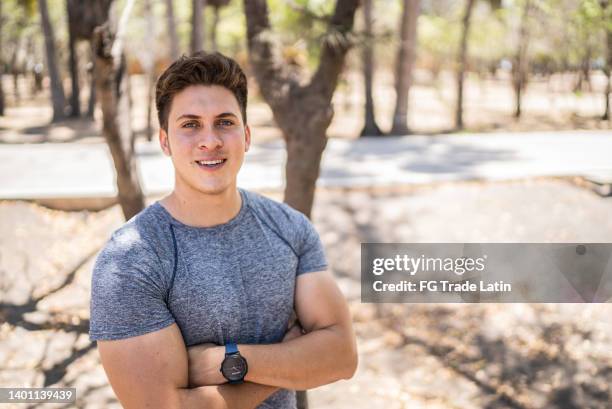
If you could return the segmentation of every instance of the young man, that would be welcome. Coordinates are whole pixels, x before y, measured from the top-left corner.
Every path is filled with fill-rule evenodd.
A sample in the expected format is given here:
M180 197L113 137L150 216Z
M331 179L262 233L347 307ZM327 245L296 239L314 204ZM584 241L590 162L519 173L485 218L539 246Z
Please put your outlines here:
M102 363L115 393L125 408L270 408L295 408L295 389L308 389L353 376L357 363L356 345L347 304L329 272L318 235L306 217L286 205L237 188L236 177L252 139L246 119L247 79L236 62L222 55L198 53L175 61L157 81L156 101L160 126L159 141L164 153L171 157L175 171L175 188L170 195L146 208L115 232L98 257L93 271L90 338L97 341ZM291 324L294 310L299 323Z

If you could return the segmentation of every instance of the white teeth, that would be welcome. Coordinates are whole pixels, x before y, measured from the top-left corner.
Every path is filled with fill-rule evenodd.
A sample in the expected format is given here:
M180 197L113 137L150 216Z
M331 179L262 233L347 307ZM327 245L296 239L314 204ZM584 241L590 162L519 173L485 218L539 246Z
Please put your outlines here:
M215 165L223 162L223 160L214 160L212 161L197 161L198 164L203 165Z

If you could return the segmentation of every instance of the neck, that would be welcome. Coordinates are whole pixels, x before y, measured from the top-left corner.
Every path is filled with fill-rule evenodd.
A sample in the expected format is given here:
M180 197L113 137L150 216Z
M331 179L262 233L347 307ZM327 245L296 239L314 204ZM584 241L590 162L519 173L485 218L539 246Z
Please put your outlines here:
M210 227L226 223L232 219L239 213L242 203L241 195L235 186L217 194L207 194L200 192L188 192L175 188L171 194L160 201L163 206L174 218L187 225L195 227Z

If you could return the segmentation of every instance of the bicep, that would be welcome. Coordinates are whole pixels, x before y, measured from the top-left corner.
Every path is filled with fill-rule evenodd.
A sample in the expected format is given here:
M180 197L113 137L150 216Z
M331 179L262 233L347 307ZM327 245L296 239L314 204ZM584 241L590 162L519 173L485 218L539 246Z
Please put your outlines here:
M350 315L346 301L342 293L338 287L331 273L324 271L302 274L297 277L295 295L295 305L296 313L302 327L308 332L318 329L327 328L338 325L350 329L351 325Z
M172 324L164 329L143 335L122 340L106 341L98 341L98 346L103 366L115 393L125 408L180 408L180 402L179 389L188 387L188 358L186 348L180 330L176 324Z

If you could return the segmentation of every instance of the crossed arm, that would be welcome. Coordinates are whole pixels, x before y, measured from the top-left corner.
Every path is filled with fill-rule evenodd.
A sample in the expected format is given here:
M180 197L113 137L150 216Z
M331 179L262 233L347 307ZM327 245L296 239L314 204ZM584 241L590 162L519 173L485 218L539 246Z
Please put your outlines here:
M125 408L167 408L171 409L212 408L239 408L254 407L276 390L272 387L247 383L236 385L223 385L189 388L188 375L188 356L182 336L176 324L172 325L159 331L140 336L118 341L99 341L98 345L103 365L115 393Z
M305 335L289 334L282 343L266 345L239 345L240 352L247 359L249 370L244 383L239 385L227 385L219 370L224 354L224 347L207 345L193 347L187 350L178 327L174 324L160 331L119 341L100 341L98 345L103 365L114 391L125 408L252 408L264 400L279 388L306 389L352 377L357 365L357 354L350 316L345 300L330 274L325 271L300 275L296 281L295 307L298 319L304 330Z

